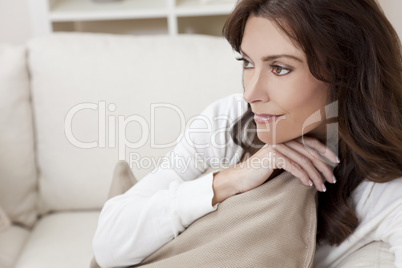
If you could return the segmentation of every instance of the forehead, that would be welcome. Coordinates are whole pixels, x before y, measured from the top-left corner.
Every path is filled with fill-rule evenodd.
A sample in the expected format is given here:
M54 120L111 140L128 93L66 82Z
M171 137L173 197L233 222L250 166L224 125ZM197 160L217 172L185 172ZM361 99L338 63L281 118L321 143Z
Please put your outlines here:
M295 46L290 38L283 32L282 32L274 22L266 18L250 15L246 23L242 41L241 48L245 53L250 54L258 55L263 54L262 56L278 54L290 54L298 57L304 59L305 57L304 52L299 48Z

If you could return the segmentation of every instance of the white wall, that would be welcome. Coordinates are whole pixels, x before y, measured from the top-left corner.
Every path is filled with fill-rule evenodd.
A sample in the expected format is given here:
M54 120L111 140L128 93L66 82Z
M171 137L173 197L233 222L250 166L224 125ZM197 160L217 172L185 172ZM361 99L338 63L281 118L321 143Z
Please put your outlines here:
M0 43L21 44L25 42L33 36L33 33L31 29L30 22L28 0L0 0ZM378 0L389 19L394 26L398 33L400 38L402 37L402 0ZM97 31L95 28L93 31Z
M385 13L390 21L391 22L398 33L399 38L402 40L402 0L378 0Z

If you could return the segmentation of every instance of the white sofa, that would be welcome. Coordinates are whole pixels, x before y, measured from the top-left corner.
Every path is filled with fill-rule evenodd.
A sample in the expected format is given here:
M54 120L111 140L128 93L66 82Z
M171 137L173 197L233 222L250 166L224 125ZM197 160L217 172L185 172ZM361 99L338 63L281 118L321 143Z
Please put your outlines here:
M92 256L92 240L100 210L107 197L112 177L113 168L117 161L126 159L138 180L152 171L168 152L174 148L175 142L195 116L214 100L235 93L241 93L241 67L230 47L223 38L193 35L173 37L163 36L120 36L101 34L58 33L33 39L24 46L14 46L0 45L0 206L13 224L0 232L0 268L75 268L88 267ZM372 243L371 248L376 252L384 252L384 244ZM372 254L359 254L361 260L367 261Z
M241 83L241 66L236 62L234 54L224 38L203 36L179 36L175 38L164 36L137 37L94 34L78 34L60 33L33 39L25 46L0 45L0 205L14 224L0 233L0 267L39 268L62 267L71 268L88 267L92 256L91 244L100 210L107 198L114 166L118 160L126 159L138 179L152 171L168 152L174 148L174 143L187 125L212 101L230 94L242 92Z

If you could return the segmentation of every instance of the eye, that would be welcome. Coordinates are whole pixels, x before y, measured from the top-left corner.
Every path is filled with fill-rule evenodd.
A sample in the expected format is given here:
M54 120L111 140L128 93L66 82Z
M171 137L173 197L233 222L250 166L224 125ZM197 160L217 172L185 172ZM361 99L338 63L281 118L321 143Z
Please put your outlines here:
M237 58L238 61L243 61L243 68L246 69L250 69L254 67L251 63L251 62L244 58Z
M285 75L291 72L291 70L281 66L275 65L270 66L272 67L272 72L276 75L280 76Z

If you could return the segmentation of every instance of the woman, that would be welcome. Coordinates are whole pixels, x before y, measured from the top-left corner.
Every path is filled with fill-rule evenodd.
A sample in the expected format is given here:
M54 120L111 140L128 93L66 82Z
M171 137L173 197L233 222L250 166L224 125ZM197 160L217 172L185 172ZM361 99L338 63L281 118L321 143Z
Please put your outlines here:
M244 104L246 111L242 114L236 114L235 109L239 96L235 94L213 103L202 113L209 118L222 114L238 118L232 129L231 137L222 135L217 137L226 144L233 139L237 146L221 151L212 148L202 149L180 142L174 150L178 154L188 158L202 151L208 157L217 155L230 158L229 168L197 178L204 170L192 167L180 176L178 170L158 170L144 178L126 193L107 202L102 211L94 241L95 258L102 267L122 266L138 263L161 246L175 237L196 219L216 209L218 204L233 195L251 190L277 174L275 170L287 170L307 186L314 185L318 191L318 224L315 263L317 267L335 266L354 249L375 240L383 240L391 245L391 250L395 255L395 265L402 267L402 174L402 107L402 64L400 42L394 30L374 0L355 0L345 1L323 0L242 0L236 7L224 26L224 35L243 61ZM251 167L239 163L253 163L268 156L274 159L269 166ZM329 129L328 112L337 113L338 129ZM203 144L211 140L197 133L194 144ZM237 151L241 152L240 162L235 156ZM215 122L214 128L222 126Z

